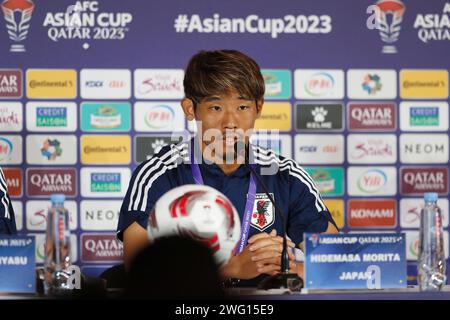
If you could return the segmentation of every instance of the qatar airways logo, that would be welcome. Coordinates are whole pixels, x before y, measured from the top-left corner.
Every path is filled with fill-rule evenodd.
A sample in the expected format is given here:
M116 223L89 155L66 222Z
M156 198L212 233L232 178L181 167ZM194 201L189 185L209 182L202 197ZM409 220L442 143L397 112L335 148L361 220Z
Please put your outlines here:
M4 16L6 22L6 26L9 37L14 43L10 47L10 52L26 52L25 47L23 43L27 37L30 26L30 22L35 5L31 0L5 0L1 5Z

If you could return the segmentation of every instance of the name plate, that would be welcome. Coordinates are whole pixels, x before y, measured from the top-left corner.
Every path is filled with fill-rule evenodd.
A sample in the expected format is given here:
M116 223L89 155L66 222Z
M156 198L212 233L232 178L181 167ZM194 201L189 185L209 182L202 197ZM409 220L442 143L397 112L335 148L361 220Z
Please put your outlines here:
M35 293L36 278L35 247L35 236L0 236L0 292L21 293Z
M370 289L405 288L407 284L405 233L380 233L360 234L354 233L352 234L305 234L305 288L312 289Z

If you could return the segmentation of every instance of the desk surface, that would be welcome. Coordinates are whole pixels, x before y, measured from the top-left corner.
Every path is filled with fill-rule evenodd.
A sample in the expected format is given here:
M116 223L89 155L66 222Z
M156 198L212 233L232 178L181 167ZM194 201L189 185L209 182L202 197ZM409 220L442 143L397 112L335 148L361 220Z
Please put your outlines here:
M403 289L362 290L310 290L304 289L300 292L294 292L284 289L261 290L257 290L250 288L235 288L228 291L233 296L237 296L245 299L278 300L450 300L450 285L446 285L440 292L420 292L418 286L413 286Z
M246 300L450 300L450 285L443 287L441 292L420 292L417 286L400 289L368 290L308 290L304 289L300 292L291 292L285 289L257 290L254 288L235 288L227 290L231 299L236 298ZM44 296L35 294L14 294L0 293L0 300L47 299ZM114 299L120 290L113 290L108 290L108 296Z

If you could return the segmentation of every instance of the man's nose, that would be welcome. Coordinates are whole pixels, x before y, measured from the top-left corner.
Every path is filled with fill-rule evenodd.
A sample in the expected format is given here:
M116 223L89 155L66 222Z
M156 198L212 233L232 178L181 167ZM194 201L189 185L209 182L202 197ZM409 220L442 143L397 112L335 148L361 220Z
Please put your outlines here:
M234 129L238 127L238 118L235 112L233 111L228 110L224 112L222 120L222 127L228 129Z

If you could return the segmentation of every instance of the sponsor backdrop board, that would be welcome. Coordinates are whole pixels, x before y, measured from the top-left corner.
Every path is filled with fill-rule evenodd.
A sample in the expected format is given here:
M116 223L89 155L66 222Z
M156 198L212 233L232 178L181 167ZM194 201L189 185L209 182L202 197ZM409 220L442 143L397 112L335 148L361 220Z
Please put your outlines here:
M170 141L170 133L196 129L195 123L185 121L178 100L183 97L183 71L190 57L201 49L234 48L251 55L261 66L266 85L265 109L256 126L261 132L253 141L297 160L314 178L337 222L344 232L406 231L410 278L413 283L417 243L418 219L424 191L437 191L446 218L445 227L448 236L449 148L449 100L450 4L443 0L428 1L384 0L308 0L302 1L232 0L205 4L202 0L119 1L29 0L7 0L1 2L0 34L0 164L5 171L21 234L37 234L36 261L42 262L43 227L50 194L57 192L66 194L71 213L75 261L87 272L94 274L120 261L122 246L114 237L120 204L133 169ZM268 136L267 129L280 129L280 137ZM384 19L378 26L374 15L378 11Z

